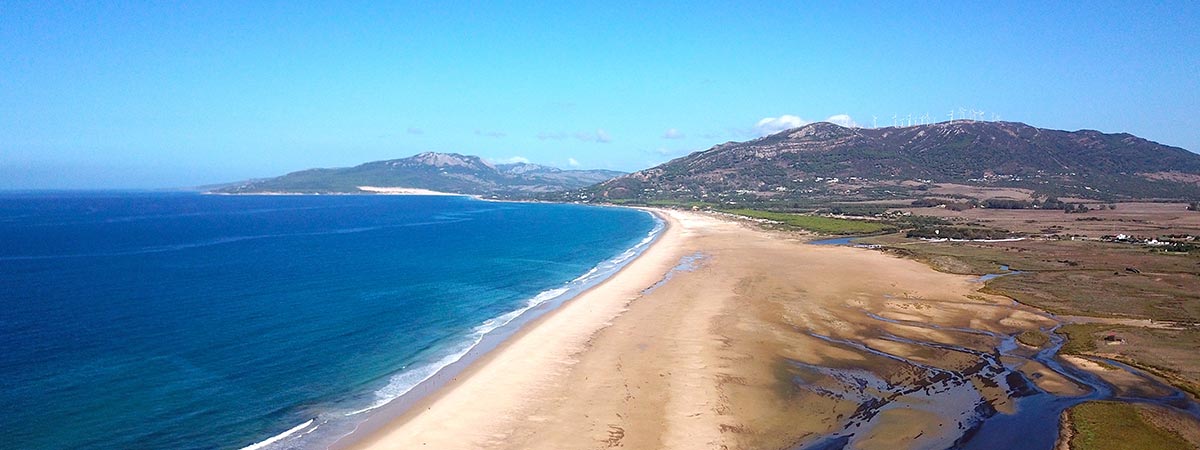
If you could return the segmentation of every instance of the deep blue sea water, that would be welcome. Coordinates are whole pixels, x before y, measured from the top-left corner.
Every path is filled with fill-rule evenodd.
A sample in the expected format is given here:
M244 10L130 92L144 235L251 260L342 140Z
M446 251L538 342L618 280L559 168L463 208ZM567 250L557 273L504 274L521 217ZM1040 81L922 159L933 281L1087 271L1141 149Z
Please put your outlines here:
M400 394L533 304L573 293L626 262L657 228L656 220L642 211L569 205L484 202L463 197L356 196L212 196L169 193L0 193L0 405L0 447L28 449L241 448L306 424L281 444L326 443L350 430L371 409Z

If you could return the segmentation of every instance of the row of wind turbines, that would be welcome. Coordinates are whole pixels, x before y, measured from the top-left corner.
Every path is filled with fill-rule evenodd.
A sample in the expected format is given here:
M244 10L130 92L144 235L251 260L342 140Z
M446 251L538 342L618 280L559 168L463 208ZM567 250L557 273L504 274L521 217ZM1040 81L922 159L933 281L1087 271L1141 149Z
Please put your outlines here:
M957 109L957 116L955 110L950 110L948 116L950 123L972 121L980 121L987 120L987 112L979 110L964 108ZM926 125L934 122L929 112L921 115L908 114L907 116L893 115L893 127L910 127L916 125ZM878 116L872 116L872 128L878 128ZM1000 115L992 112L991 117L991 121L1000 121Z

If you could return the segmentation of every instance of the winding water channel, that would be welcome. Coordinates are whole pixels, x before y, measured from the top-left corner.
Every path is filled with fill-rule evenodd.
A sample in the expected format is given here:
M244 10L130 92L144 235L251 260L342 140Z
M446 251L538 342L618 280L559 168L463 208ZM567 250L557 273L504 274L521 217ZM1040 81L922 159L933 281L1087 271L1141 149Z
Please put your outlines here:
M792 380L798 387L838 398L856 401L861 405L852 415L843 419L841 430L797 447L802 450L832 450L855 447L855 439L878 424L881 411L898 408L923 408L957 422L952 432L957 436L949 448L978 450L1023 449L1053 449L1059 434L1059 416L1068 408L1087 401L1106 400L1160 405L1200 418L1200 406L1186 393L1128 365L1102 358L1093 359L1128 372L1141 379L1145 388L1135 393L1124 393L1100 377L1062 362L1058 353L1066 340L1056 332L1060 325L1041 330L1050 337L1049 345L1030 356L1030 351L1017 344L1015 336L968 328L944 327L929 323L889 319L864 311L869 318L890 324L986 336L996 343L990 353L939 342L918 341L884 332L881 339L973 355L979 362L960 372L938 368L856 342L807 333L811 336L840 346L907 364L920 381L893 385L868 370L822 367L791 361L801 375ZM1042 389L1018 368L1032 359L1084 389L1086 394L1072 396L1055 394ZM998 411L978 386L1002 389L1014 403L1007 413ZM980 281L1021 273L1002 265L1002 272L980 277ZM828 245L848 245L849 238L813 242Z

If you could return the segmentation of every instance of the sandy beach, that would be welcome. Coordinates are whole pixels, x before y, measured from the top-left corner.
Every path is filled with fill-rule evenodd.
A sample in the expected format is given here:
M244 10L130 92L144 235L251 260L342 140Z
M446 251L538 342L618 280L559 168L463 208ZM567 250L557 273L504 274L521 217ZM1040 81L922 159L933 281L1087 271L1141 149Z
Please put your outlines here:
M982 402L1000 412L1011 408L1011 393L1023 387L1010 385L998 368L992 351L1007 334L1052 325L1050 318L1003 297L981 294L978 278L937 272L922 264L870 250L805 244L805 236L759 230L755 226L700 213L658 210L669 226L657 243L618 274L534 322L431 395L375 431L352 436L351 449L456 449L501 448L525 449L628 448L790 448L850 429L854 448L945 447L957 439ZM1070 382L1048 375L1037 382L1049 388L1070 389Z

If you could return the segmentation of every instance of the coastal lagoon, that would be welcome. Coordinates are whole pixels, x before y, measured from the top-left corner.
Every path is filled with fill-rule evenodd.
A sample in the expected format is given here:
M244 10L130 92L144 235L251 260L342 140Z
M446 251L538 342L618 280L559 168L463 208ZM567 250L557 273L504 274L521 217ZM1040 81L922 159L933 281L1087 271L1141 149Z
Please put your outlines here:
M615 272L648 245L662 225L648 213L631 209L552 204L505 203L446 196L213 196L178 193L7 193L0 197L0 341L0 400L8 410L0 426L7 447L31 449L215 448L316 446L327 444L348 433L374 411L464 355L490 333L502 332L534 308L561 302Z

